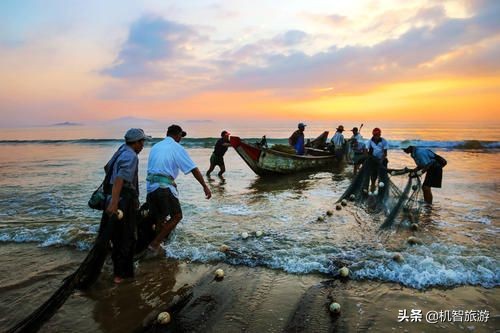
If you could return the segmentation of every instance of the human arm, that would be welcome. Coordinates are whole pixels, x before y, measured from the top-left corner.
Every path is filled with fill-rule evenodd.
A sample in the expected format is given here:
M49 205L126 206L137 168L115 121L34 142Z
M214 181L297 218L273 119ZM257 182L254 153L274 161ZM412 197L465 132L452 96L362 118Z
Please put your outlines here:
M200 184L203 188L206 198L206 199L210 199L211 197L211 192L204 180L204 179L201 173L197 167L191 171L191 172L194 177Z
M111 200L109 204L106 209L106 212L110 215L116 214L118 208L118 204L120 199L120 194L123 187L124 181L121 177L116 177L113 184L112 191L112 195Z

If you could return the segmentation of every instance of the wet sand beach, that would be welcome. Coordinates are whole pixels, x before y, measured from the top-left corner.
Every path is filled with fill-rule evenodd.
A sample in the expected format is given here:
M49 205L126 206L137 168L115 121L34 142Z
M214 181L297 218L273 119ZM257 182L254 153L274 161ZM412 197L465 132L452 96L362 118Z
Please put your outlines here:
M189 175L177 178L184 218L166 244L163 259L138 264L136 279L118 286L113 285L109 262L95 287L84 293L75 293L43 328L42 332L132 332L140 329L144 318L168 304L178 292L192 285L193 297L175 317L175 330L189 332L405 332L466 331L491 332L498 328L500 271L498 252L499 215L498 204L498 130L482 138L481 148L470 148L465 141L458 141L454 129L442 132L418 143L434 150L447 159L443 188L435 190L435 201L432 207L423 209L417 231L413 231L405 218L397 219L389 229L379 230L385 215L369 212L365 207L350 202L338 212L334 203L348 187L352 178L352 166L343 166L335 170L266 178L255 175L232 148L225 155L227 170L224 180L214 176L207 180L213 194L212 200L205 200L199 184ZM60 285L62 279L75 270L86 255L96 236L100 212L87 208L88 197L102 180L102 167L122 140L79 140L1 142L0 155L0 331L4 331L42 304ZM183 143L200 170L206 170L215 139L192 138ZM395 129L387 135L392 138L389 156L391 168L411 166L412 160L397 147L405 140L414 138L414 134ZM431 310L454 316L434 324L426 323L425 315ZM139 178L144 179L150 142L140 155ZM343 264L350 267L352 280L332 280ZM336 318L329 314L328 305L333 299L342 306L341 315ZM213 281L213 272L220 267L227 273L223 281ZM413 247L406 242L409 236L419 237L421 244ZM226 255L218 250L223 243L235 251ZM397 322L405 312L417 322ZM400 188L404 187L405 177L390 178ZM489 314L488 322L477 322L480 312ZM396 263L392 258L397 253L404 255L404 262ZM141 181L141 203L145 200L145 183ZM284 144L287 139L270 139L270 144ZM247 240L241 236L244 231L250 235Z
M260 267L233 266L221 263L203 264L164 258L142 262L138 265L136 278L121 285L113 285L109 263L105 268L99 282L87 292L75 292L61 309L42 327L41 332L122 332L141 331L143 321L150 313L163 309L183 286L194 286L192 299L175 318L177 331L190 332L435 332L492 332L499 327L500 294L498 288L487 288L468 286L447 289L433 288L419 291L393 283L373 281L330 280L321 274L297 275ZM84 257L84 252L62 248L41 248L31 244L10 244L2 244L2 255L0 259L2 301L0 305L0 330L4 331L33 310L57 288L62 278L72 272ZM451 310L486 310L491 315L487 322L441 322L434 324L427 323L425 317L419 322L398 322L398 312L405 309L410 313L411 309L422 310L423 315L430 311ZM332 299L342 306L340 316L330 316L328 306ZM216 281L213 274L216 268L222 268L225 272L224 280ZM158 331L167 331L167 326Z

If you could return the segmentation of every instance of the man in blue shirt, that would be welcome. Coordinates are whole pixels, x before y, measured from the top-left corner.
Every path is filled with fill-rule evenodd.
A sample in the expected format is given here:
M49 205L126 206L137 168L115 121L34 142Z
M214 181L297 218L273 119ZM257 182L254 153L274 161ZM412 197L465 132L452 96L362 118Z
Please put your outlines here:
M442 170L443 166L437 161L435 153L428 149L416 147L412 145L410 145L402 148L405 153L410 154L417 166L417 167L411 171L414 172L418 175L426 174L422 187L425 202L429 204L433 203L433 197L431 189L432 187L441 188L442 182Z
M139 205L138 174L138 155L143 149L145 140L150 138L142 129L132 128L125 133L125 143L114 154L105 167L106 174L111 173L109 182L104 185L104 192L107 196L107 204L102 216L96 242L99 249L88 265L89 269L80 282L80 288L84 289L90 286L98 277L106 258L110 240L112 245L111 255L113 263L114 283L121 283L124 278L130 278L134 276L133 258L135 243L136 217ZM118 215L119 208L123 214L120 220Z
M293 133L289 139L289 145L294 147L295 150L297 155L304 155L305 150L304 147L305 142L304 137L305 124L303 123L299 123L298 126L298 130L297 130Z

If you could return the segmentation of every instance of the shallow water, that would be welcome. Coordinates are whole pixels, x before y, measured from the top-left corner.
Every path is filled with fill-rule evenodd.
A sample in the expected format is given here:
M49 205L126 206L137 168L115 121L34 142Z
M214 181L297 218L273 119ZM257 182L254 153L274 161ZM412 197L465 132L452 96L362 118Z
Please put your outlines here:
M435 150L449 161L444 172L444 188L434 190L435 204L422 212L419 232L413 233L401 223L383 233L378 230L384 216L369 214L362 208L350 204L342 211L335 211L334 203L348 186L352 175L350 166L331 172L309 173L269 179L257 177L231 148L225 156L227 171L224 180L214 177L208 181L213 192L212 200L205 200L201 188L191 175L178 177L184 219L168 242L165 250L168 257L199 262L224 262L235 265L260 266L297 274L322 274L327 277L335 273L339 264L349 264L354 278L397 282L409 287L421 289L437 286L477 285L494 288L500 284L500 270L497 238L499 230L498 192L500 181L500 173L497 168L498 148L475 150L459 149L446 141L438 141L448 148ZM103 178L102 167L120 143L111 141L77 141L0 143L0 242L33 242L41 246L69 246L84 250L89 248L97 231L99 213L87 208L88 197ZM202 140L186 142L190 154L202 171L206 170L214 139ZM414 165L409 157L397 149L391 149L389 153L390 167L397 168ZM144 180L150 144L140 155L140 179ZM419 237L424 244L418 246L409 246L405 240L411 235ZM227 244L235 252L230 256L219 253L220 244ZM403 264L393 263L392 256L399 251L406 258ZM405 177L393 177L393 181L402 187ZM145 182L141 181L141 202L145 197ZM241 232L247 232L251 235L246 241L242 239ZM263 231L263 237L255 237L255 231ZM334 210L333 216L325 216L327 210ZM316 221L319 216L326 217L323 222ZM13 261L11 269L19 269Z

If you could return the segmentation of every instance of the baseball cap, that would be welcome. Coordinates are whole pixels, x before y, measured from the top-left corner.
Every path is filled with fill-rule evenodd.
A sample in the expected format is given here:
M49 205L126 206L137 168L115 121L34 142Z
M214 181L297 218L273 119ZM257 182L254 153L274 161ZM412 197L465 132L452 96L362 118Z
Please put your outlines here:
M301 123L298 124L298 128L307 126L307 125L301 122Z
M151 139L151 136L146 135L142 129L138 128L130 128L125 134L124 138L127 143L138 142L136 141Z
M181 135L181 137L185 137L187 134L186 132L182 130L182 128L178 125L172 124L174 125L169 126L167 130L167 136L172 135Z

